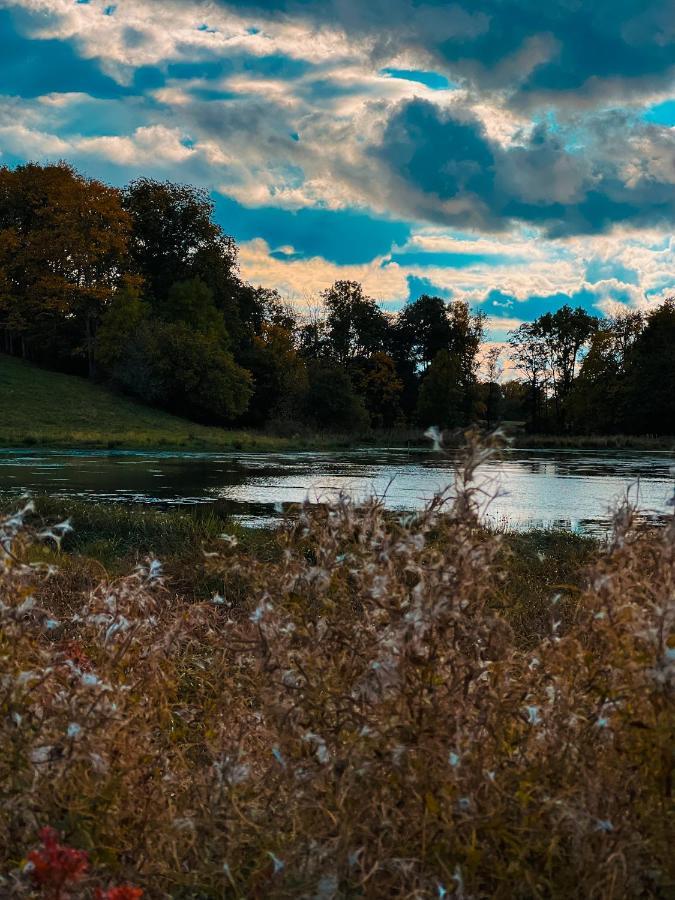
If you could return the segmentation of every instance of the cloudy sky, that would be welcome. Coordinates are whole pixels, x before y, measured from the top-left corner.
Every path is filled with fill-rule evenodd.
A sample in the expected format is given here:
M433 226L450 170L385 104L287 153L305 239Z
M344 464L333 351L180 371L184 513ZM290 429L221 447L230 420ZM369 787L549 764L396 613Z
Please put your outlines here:
M519 322L569 302L594 311L653 304L675 288L675 0L279 0L232 2L185 0L0 0L0 164L67 158L85 173L121 184L141 174L198 184L213 192L220 224L238 240L243 275L296 299L318 292L337 278L356 278L390 310L425 292L466 299L489 315L494 340Z

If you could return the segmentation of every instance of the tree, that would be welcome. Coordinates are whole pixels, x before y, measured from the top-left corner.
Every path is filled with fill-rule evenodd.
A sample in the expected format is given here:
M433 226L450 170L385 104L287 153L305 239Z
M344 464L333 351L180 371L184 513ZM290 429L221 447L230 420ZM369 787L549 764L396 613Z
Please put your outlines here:
M484 335L486 317L483 312L472 316L468 303L459 301L450 304L448 309L451 332L451 352L458 357L460 369L460 382L463 396L462 403L464 422L468 423L473 418L476 399L476 389L479 364L479 351Z
M158 317L136 290L122 291L107 311L99 330L97 351L103 371L122 387L147 402L195 419L224 423L233 421L245 412L253 392L252 375L236 363L229 349L229 339L220 315L214 306L210 290L198 278L172 286L163 309L164 318Z
M194 331L210 334L219 341L224 348L229 348L230 341L221 312L216 308L212 291L200 278L174 283L169 290L166 301L158 311L159 318L166 322L187 324Z
M362 397L374 427L391 427L400 418L401 410L399 401L403 385L398 377L393 358L383 352L375 352L371 357L355 362L352 366L352 376L357 393Z
M133 229L129 250L131 263L135 270L143 276L149 296L158 303L162 303L175 283L198 277L211 288L214 295L220 278L234 279L236 260L234 243L213 220L214 205L206 192L190 186L142 178L132 182L125 190L123 197L125 207L132 219Z
M599 322L598 318L590 315L580 307L575 309L566 304L555 312L544 314L532 323L532 333L535 338L539 339L546 355L554 401L557 423L564 428L566 424L566 413L565 402L571 390L581 353L598 327Z
M452 353L442 349L436 356L423 379L420 388L417 412L417 420L424 427L434 425L443 428L454 428L464 424L465 418L464 390L462 383L462 372L461 359L458 353Z
M521 373L527 386L530 415L530 423L533 431L538 431L541 426L546 387L548 383L548 353L532 322L523 324L509 334L509 343L511 350L511 355L516 367Z
M521 421L525 419L527 415L528 401L528 386L517 379L511 379L501 384L501 407L502 419L508 421Z
M4 166L0 171L0 324L5 333L5 347L15 353L18 345L22 355L42 358L47 354L84 357L89 375L95 372L95 334L100 317L126 279L127 255L131 219L122 207L120 194L116 189L78 174L69 164L41 166L33 163L11 170Z
M382 349L385 342L388 326L387 318L374 300L364 294L360 284L352 281L336 281L331 288L323 292L322 296L327 313L326 318L326 334L329 351L336 361L343 364L355 358L365 356Z
M423 372L427 370L439 351L450 349L452 342L452 327L448 314L447 304L441 297L424 295L416 300L407 304L399 314L396 326L396 340L401 354L407 359L414 361L415 367Z
M578 375L572 387L567 403L570 421L576 430L590 432L613 433L623 430L628 396L627 366L631 348L643 330L644 322L642 314L638 312L631 312L620 316L603 320L591 338L589 350L584 358Z
M498 346L493 346L487 352L484 359L484 364L487 387L485 403L486 403L486 411L487 427L492 428L494 424L498 421L500 413L500 408L501 392L499 383L503 370L501 363L502 348Z
M331 431L339 430L352 431L367 427L369 423L368 415L362 400L355 392L351 379L345 368L329 360L312 360L308 366L309 385L305 403L305 415L308 421L321 428Z
M670 298L647 315L645 327L628 350L626 357L627 398L626 423L631 433L672 434L675 429L675 298Z
M296 350L293 333L282 325L270 323L263 325L261 334L254 337L252 346L244 358L245 366L252 374L254 381L254 393L251 401L248 419L252 424L262 425L273 416L296 420L301 414L301 407L308 388L308 383L306 363Z

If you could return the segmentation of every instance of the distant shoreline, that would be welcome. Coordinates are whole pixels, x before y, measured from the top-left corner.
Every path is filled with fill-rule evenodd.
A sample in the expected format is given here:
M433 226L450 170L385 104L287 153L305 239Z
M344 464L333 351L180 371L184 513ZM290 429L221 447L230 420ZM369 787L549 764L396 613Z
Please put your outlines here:
M85 433L63 429L33 427L27 434L0 427L0 452L16 449L64 450L106 450L200 452L254 452L259 453L327 451L396 448L422 449L430 445L420 430L390 431L353 434L324 434L280 436L263 432L222 430L222 440L217 434L204 441L197 436L172 441L172 436L153 435L130 432L117 435ZM520 450L612 450L675 451L675 436L603 435L573 435L519 434L512 437L509 448ZM459 441L448 441L448 449L457 449Z

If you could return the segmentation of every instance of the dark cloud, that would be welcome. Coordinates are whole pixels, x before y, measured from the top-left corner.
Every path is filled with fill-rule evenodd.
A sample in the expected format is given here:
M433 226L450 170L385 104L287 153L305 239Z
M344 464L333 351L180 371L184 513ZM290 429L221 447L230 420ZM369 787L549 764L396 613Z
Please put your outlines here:
M273 0L264 2L238 2L220 4L267 19L272 15L306 21L309 25L339 27L356 39L371 38L374 58L384 64L401 51L416 50L433 61L448 77L466 80L478 87L508 91L514 104L524 106L545 102L591 102L671 86L675 75L675 0L472 0L449 3L445 0Z
M612 122L603 127L600 122L590 131L589 144L581 150L566 148L564 132L552 131L544 125L537 126L527 141L506 148L489 139L481 122L461 111L447 112L428 101L417 99L399 104L387 124L380 145L371 152L385 168L392 203L398 202L406 214L447 225L499 229L518 221L542 227L551 236L604 232L621 223L642 226L661 226L675 223L675 135L670 130L624 121L624 132L620 133ZM620 141L602 144L605 137L621 133Z

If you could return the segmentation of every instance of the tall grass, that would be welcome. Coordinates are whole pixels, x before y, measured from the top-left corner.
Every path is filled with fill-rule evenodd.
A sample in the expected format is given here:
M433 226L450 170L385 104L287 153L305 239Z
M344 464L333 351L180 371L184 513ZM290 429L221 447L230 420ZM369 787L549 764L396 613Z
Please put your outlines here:
M537 613L539 638L525 642L504 606L509 554L502 539L477 527L473 473L485 450L475 447L466 459L457 497L436 499L424 512L397 520L374 501L358 509L345 499L329 508L305 508L282 536L279 554L263 561L241 551L227 534L202 562L220 587L208 601L186 600L167 588L160 562L148 560L127 575L64 592L50 562L30 562L34 541L60 543L69 525L31 530L29 509L4 519L0 529L0 622L0 895L84 897L130 883L150 897L665 897L675 884L671 849L675 666L675 523L650 534L634 532L629 508L617 515L614 536L563 600L554 593ZM37 877L59 857L61 888ZM61 856L38 844L43 827L42 840L61 840Z

